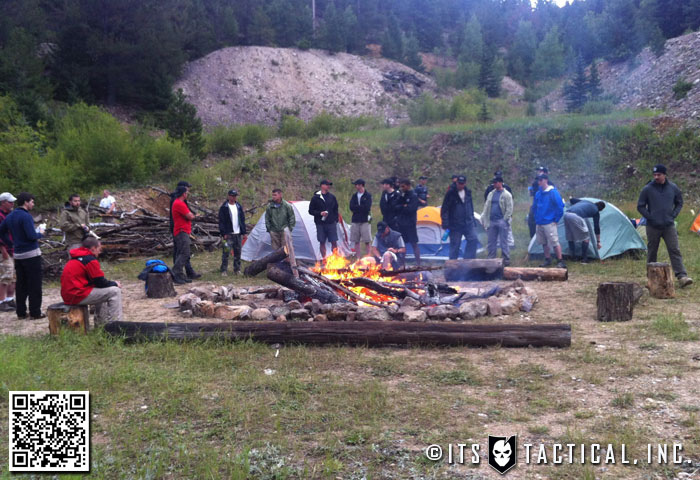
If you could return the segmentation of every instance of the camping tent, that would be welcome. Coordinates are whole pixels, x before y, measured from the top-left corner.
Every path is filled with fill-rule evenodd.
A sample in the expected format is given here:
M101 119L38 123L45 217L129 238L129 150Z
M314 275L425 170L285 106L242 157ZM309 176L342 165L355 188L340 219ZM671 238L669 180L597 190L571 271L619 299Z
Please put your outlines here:
M645 243L626 215L611 203L606 202L606 207L600 213L601 244L602 248L598 251L594 232L592 219L587 219L590 235L589 248L589 257L603 259L616 256L630 250L647 250ZM563 218L558 223L559 240L564 255L570 255L565 230ZM528 251L530 255L543 255L543 249L541 245L537 243L534 236L530 243ZM582 198L595 203L600 200L593 198Z
M447 260L449 257L449 239L443 242L442 238L444 231L441 227L440 207L429 206L418 209L417 216L417 231L421 256L421 260ZM411 259L415 257L411 244L406 245L407 252L406 257ZM477 223L477 235L485 234L484 230L480 223ZM463 239L460 249L460 256L461 258L467 243ZM482 251L481 242L478 245L478 252ZM480 219L479 214L474 213L476 218Z
M292 234L292 238L296 259L315 261L321 260L319 244L316 238L316 228L313 217L308 213L309 201L290 202L294 210L296 221ZM241 256L242 260L251 261L262 258L273 251L270 242L270 237L266 230L265 221L265 214L264 212L249 235L247 240L243 246ZM341 218L338 224L338 246L340 253L346 256L350 254L349 235L349 228ZM327 244L327 249L330 253L330 244Z

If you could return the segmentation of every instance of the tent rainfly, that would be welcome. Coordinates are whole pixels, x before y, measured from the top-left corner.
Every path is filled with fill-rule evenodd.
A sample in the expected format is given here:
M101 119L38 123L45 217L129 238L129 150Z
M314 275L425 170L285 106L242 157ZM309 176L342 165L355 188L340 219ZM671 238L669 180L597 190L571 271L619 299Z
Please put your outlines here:
M417 215L417 225L418 243L420 250L422 260L438 260L443 261L449 259L449 239L443 242L442 238L444 231L441 227L440 207L428 206L418 210ZM406 248L406 258L415 259L412 246L407 243ZM485 235L485 231L479 222L477 222L476 229L479 236ZM460 259L462 256L467 243L463 239L460 248ZM478 242L478 253L483 250L481 242ZM476 220L480 220L479 214L475 213Z

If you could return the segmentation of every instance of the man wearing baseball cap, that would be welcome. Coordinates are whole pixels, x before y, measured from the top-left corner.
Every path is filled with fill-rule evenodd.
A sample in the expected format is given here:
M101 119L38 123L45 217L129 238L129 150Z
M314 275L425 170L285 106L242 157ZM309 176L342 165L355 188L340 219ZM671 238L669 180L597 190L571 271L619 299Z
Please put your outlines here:
M531 239L536 233L536 225L534 211L534 207L535 203L534 198L539 189L539 182L538 177L543 174L548 174L548 170L546 166L541 165L536 168L536 174L531 186L528 188L529 194L532 198L532 202L528 216L528 225ZM555 185L548 180L548 184L553 186Z
M427 206L428 200L430 196L428 191L427 184L428 177L424 176L419 176L419 184L415 186L414 191L418 198L419 204L419 208Z
M4 244L0 239L0 251L2 255L0 263L0 312L5 312L14 311L16 305L14 300L15 284L16 279L13 258L13 251L11 246ZM12 211L16 199L10 192L5 192L0 195L0 225L4 221L8 214Z
M367 256L370 252L371 232L370 215L372 204L372 196L365 188L365 181L362 179L358 179L353 182L357 191L351 195L349 207L352 213L350 241L354 244L356 255L361 258L361 243L365 243Z
M312 198L309 205L309 214L313 216L317 232L317 238L321 255L325 260L326 254L326 242L330 242L333 250L337 249L338 234L337 229L337 223L339 218L338 209L338 204L336 198L329 190L333 183L325 179L320 182L320 190L315 193Z
M234 261L234 275L240 274L241 262L242 236L246 235L245 216L243 208L237 201L238 191L234 189L228 190L227 200L221 204L218 214L219 228L220 234L223 240L222 245L222 257L220 271L222 276L226 276L228 267L228 258L233 251Z
M659 164L654 166L652 172L654 178L641 191L638 202L637 209L647 222L646 229L648 244L648 263L656 262L660 241L663 237L671 261L672 267L681 288L692 284L693 280L687 276L680 251L677 231L675 227L675 220L683 206L682 193L676 184L667 179L667 168L663 165Z
M466 176L457 176L454 188L449 188L444 198L441 208L441 214L442 228L449 231L450 247L449 258L454 259L458 258L462 237L465 237L467 243L463 254L463 258L475 258L477 247L477 236L475 230L475 226L474 211L471 191L466 188Z
M391 228L396 228L396 211L399 198L399 193L395 189L393 179L387 178L380 182L382 187L383 192L380 199L380 209L383 217L382 221L386 222Z
M551 265L551 253L553 249L558 261L557 268L567 268L563 261L561 246L559 242L557 225L564 213L564 203L557 189L548 183L548 175L544 173L537 176L538 184L538 190L535 195L533 209L534 218L536 223L536 241L543 246L545 262L539 267L547 267Z

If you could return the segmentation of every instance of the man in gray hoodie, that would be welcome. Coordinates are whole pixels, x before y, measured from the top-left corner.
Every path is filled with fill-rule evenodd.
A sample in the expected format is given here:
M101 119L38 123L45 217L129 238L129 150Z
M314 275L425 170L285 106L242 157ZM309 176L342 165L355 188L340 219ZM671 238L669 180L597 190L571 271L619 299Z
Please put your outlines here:
M662 237L664 239L675 275L678 279L681 289L693 283L692 279L688 277L685 269L679 247L679 241L674 221L682 209L683 203L682 194L677 185L667 179L667 168L660 164L653 167L653 179L641 191L638 202L637 209L642 216L646 218L647 224L646 228L648 244L648 263L656 262L658 249Z

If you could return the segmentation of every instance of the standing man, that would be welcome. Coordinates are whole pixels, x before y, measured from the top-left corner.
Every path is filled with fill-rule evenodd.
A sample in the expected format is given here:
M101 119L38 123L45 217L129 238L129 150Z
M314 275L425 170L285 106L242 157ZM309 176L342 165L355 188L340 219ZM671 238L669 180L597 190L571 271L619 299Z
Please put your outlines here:
M177 189L181 187L185 188L189 194L191 184L186 181L180 181L177 185L176 192L170 193L170 229L173 235L173 263L176 263L178 255L177 244L175 241L174 223L173 212L173 204L177 197ZM201 278L201 274L195 272L188 257L185 266L185 270L187 278L193 280ZM184 203L190 209L186 199Z
M606 207L605 203L601 201L594 203L576 198L570 198L571 207L564 214L564 221L567 241L572 258L576 258L576 242L582 242L582 249L581 262L585 264L589 262L588 257L588 253L590 234L586 219L592 217L594 225L594 231L597 241L597 249L603 248L600 241L601 230L600 229L600 212Z
M450 191L452 189L456 189L458 178L461 176L455 174L451 176L451 182L449 185L447 189L447 191Z
M15 284L16 279L13 258L13 251L11 245L5 245L0 239L0 252L2 256L0 263L0 312L8 312L16 309L16 304L14 300ZM6 217L11 213L16 199L10 192L5 192L0 195L0 224L5 221Z
M536 225L534 211L534 206L535 202L534 198L539 189L539 184L538 177L543 174L548 174L548 169L544 166L538 166L536 169L536 175L530 187L528 187L529 194L532 198L532 202L528 216L528 225L531 239L536 233ZM555 184L550 183L551 187Z
M411 181L407 179L400 180L400 195L396 212L397 228L406 244L411 244L417 265L421 265L420 251L418 243L417 226L417 213L419 202L417 196L411 187Z
M562 258L562 250L559 243L557 225L563 214L563 201L557 189L552 185L548 184L548 174L542 174L538 176L538 190L536 194L533 207L536 226L536 237L537 242L543 245L545 261L539 267L547 267L551 265L551 252L553 248L558 261L557 268L567 268Z
M398 201L399 193L394 188L394 184L391 178L387 178L382 180L381 184L383 192L380 201L380 209L383 217L382 220L392 228L396 227L395 219L396 213L396 206Z
M372 254L376 260L381 262L382 269L395 269L400 266L402 254L406 251L404 242L401 234L391 229L386 222L381 221L377 225L377 233L372 244Z
M34 208L34 195L23 191L17 197L16 202L17 206L0 225L0 238L5 245L11 246L14 250L14 260L16 275L16 312L19 319L27 319L27 298L29 302L29 313L30 319L39 319L47 317L41 312L42 296L42 273L41 252L37 240L42 237L44 229L43 225L35 229L34 220L29 212Z
M70 250L80 247L82 241L86 234L90 231L87 211L81 207L81 197L77 194L71 194L69 199L59 217L59 227L65 234L66 243Z
M328 192L333 183L325 179L320 182L320 190L315 193L310 201L308 213L314 217L321 256L325 259L326 255L326 241L330 242L333 250L337 249L337 245L338 237L337 233L338 211L338 204L334 195Z
M646 228L648 243L648 263L656 262L658 250L661 238L663 238L669 255L673 270L682 288L692 284L693 280L687 276L680 251L678 237L674 222L681 210L683 205L682 193L676 184L667 179L667 168L660 164L653 167L653 179L641 191L638 202L637 209L647 222Z
M109 190L105 189L103 192L103 197L100 202L99 206L107 210L103 219L106 222L113 223L115 218L111 216L116 208L116 202L115 197L111 195Z
M449 230L450 248L450 259L454 259L458 258L462 237L465 237L467 244L462 258L476 258L477 238L475 227L474 211L471 191L466 188L466 177L461 175L457 177L454 188L450 187L445 196L441 208L442 229Z
M427 183L428 178L425 176L419 176L419 184L414 189L415 192L418 198L419 204L419 208L425 207L428 203L428 199L430 196L428 192Z
M102 246L99 240L93 237L86 237L79 248L71 250L70 254L71 258L66 264L61 275L61 295L65 305L95 305L95 312L94 327L103 325L109 322L122 320L122 306L121 283L114 281L110 281L106 279L97 259L102 250Z
M495 180L492 180L488 187L486 189L484 193L485 202L490 192L494 190L495 186L493 182ZM499 170L498 170L494 172L494 179L497 178L503 178L503 173ZM508 191L511 195L512 197L512 190L511 188L508 184L504 183L503 184L504 189Z
M504 188L505 187L502 176L496 176L491 183L494 188L487 196L481 218L483 225L487 232L488 238L488 258L496 258L497 250L497 244L500 243L502 256L505 266L510 265L508 234L510 230L510 224L512 219L513 207L513 201L511 193Z
M180 285L187 283L191 283L192 279L186 277L185 272L185 266L190 261L191 251L191 242L190 237L192 226L192 220L196 217L190 210L186 203L187 198L189 194L188 188L183 186L178 186L174 193L175 197L171 208L171 212L173 220L173 226L174 243L177 253L173 269L173 283Z
M240 275L242 242L242 237L246 234L245 215L242 206L237 201L238 191L232 188L228 193L227 199L221 206L218 213L219 227L220 234L224 240L222 243L222 257L220 271L222 276L227 276L228 260L232 250L234 258L234 275Z
M284 229L288 228L291 235L296 222L293 206L282 198L283 191L276 187L272 192L272 198L266 209L265 218L266 229L269 233L273 250L277 250L285 245L284 234Z
M351 240L354 244L356 255L361 258L361 243L365 243L366 249L366 254L369 255L370 251L371 234L370 215L372 203L372 196L365 188L365 181L362 179L358 179L353 182L357 191L351 196L349 208L352 213Z

